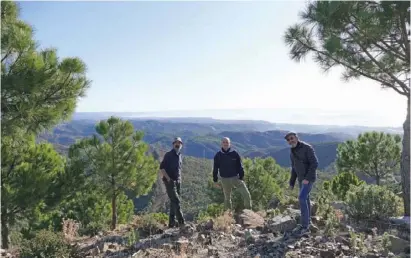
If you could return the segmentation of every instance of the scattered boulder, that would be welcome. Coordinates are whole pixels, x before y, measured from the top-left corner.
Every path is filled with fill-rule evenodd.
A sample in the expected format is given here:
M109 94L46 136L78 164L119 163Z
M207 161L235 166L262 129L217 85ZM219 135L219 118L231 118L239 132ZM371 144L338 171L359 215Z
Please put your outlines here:
M251 210L246 209L242 211L242 212L239 216L239 223L243 226L247 228L253 228L260 227L264 226L264 218Z
M280 232L282 233L293 230L297 225L297 223L295 219L288 215L280 215L271 219L265 224L265 228L264 231L267 232Z
M401 238L397 237L398 236L388 235L390 242L389 250L394 253L402 253L407 251L407 248L409 251L410 243L410 242Z

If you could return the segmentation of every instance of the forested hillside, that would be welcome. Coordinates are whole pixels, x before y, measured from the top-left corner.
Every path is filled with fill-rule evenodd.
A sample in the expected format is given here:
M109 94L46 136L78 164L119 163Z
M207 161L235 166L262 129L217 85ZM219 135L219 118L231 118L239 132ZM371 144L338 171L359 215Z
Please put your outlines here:
M287 131L266 131L248 130L254 123L245 124L218 124L208 125L201 123L170 122L150 120L130 120L136 130L140 130L144 132L143 140L155 148L166 149L170 149L170 142L173 137L178 136L182 137L184 141L184 147L182 151L185 156L189 156L201 158L212 159L220 147L221 137L230 137L234 148L238 150L244 157L274 157L281 166L289 167L289 148L283 137ZM67 153L69 145L82 138L92 136L96 122L91 120L73 120L71 122L59 125L49 133L41 135L41 138L53 144L63 153ZM330 165L335 159L337 144L353 137L342 134L314 134L301 132L299 134L302 140L306 141L316 147L316 151L320 161L320 168L323 169ZM233 129L233 131L226 130Z
M87 72L87 66L80 58L68 57L60 58L56 48L40 48L34 37L34 29L21 19L17 2L1 1L2 75L1 110L1 256L25 258L130 257L405 257L410 257L409 185L409 109L403 135L371 130L354 136L336 132L328 133L299 132L300 139L314 145L320 163L317 178L309 179L314 185L310 194L313 201L308 215L312 221L304 235L294 234L301 217L300 205L306 205L298 190L290 187L289 148L284 139L286 128L273 128L271 123L241 121L226 123L190 118L173 121L130 119L114 116L90 120L71 120L79 99L83 98L92 84ZM338 65L346 67L345 78L368 77L409 98L409 80L400 80L404 74L409 78L409 2L311 1L302 15L303 23L290 28L284 36L293 59L300 60L307 52L314 52L317 61L326 70ZM247 187L252 201L252 208L244 210L244 200L236 188L232 194L232 209L225 210L221 178L216 183L212 181L212 158L218 149L223 136L231 137L233 146L242 154L245 174L242 180ZM159 173L159 166L175 135L183 138L182 184L180 197L186 222L178 228L167 229L169 200ZM308 27L313 24L318 25L320 46L313 45ZM340 31L347 30L342 39Z

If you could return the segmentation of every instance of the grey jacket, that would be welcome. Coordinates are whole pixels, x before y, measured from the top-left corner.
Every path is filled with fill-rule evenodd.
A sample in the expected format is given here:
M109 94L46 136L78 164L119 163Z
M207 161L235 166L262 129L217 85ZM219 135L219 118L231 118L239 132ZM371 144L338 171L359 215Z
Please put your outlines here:
M299 141L296 147L291 149L290 153L291 165L291 171L290 186L294 187L296 180L300 181L307 180L310 182L315 182L317 174L316 170L318 166L318 160L316 156L315 152L312 146L302 141Z

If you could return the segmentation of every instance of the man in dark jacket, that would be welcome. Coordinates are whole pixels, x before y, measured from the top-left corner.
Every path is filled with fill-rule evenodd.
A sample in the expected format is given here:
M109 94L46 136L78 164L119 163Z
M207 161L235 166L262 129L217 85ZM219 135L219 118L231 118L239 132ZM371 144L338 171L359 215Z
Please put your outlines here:
M285 138L291 147L290 155L291 163L291 169L290 188L293 189L297 178L298 180L300 190L299 195L299 201L301 213L301 224L295 229L293 233L300 236L310 233L310 220L311 212L310 193L317 176L318 159L312 146L300 140L295 132L290 132L286 134Z
M169 227L171 228L176 226L175 217L177 217L178 222L179 226L184 225L184 220L180 205L180 192L181 176L182 160L181 151L183 143L180 137L176 137L173 142L173 149L166 153L160 165L160 171L162 174L163 178L162 178L166 188L167 194L170 200L169 223Z
M230 139L226 137L222 139L221 150L216 154L214 158L213 179L216 184L218 180L218 173L220 174L224 195L224 204L226 210L232 210L231 193L234 187L238 188L241 194L244 201L244 208L251 209L251 197L249 192L244 182L244 170L242 164L240 155L236 151L231 149Z

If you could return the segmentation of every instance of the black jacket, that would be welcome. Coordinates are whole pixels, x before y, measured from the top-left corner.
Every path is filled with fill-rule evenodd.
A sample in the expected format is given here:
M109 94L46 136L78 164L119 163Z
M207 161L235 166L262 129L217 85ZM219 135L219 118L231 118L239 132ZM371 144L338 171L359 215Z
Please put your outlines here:
M160 165L160 169L164 169L169 177L173 180L180 180L181 176L182 162L182 157L181 153L177 153L173 148L171 151L167 152L164 156L162 161Z
M237 177L242 181L244 177L244 171L240 155L234 150L229 149L225 152L222 148L215 156L214 159L213 178L214 182L218 182L218 172L222 178L226 178L239 176Z
M294 186L297 178L300 181L307 180L310 182L315 182L317 175L318 160L316 156L315 152L312 146L302 141L299 141L296 147L291 149L290 153L291 165L291 171L290 186Z

